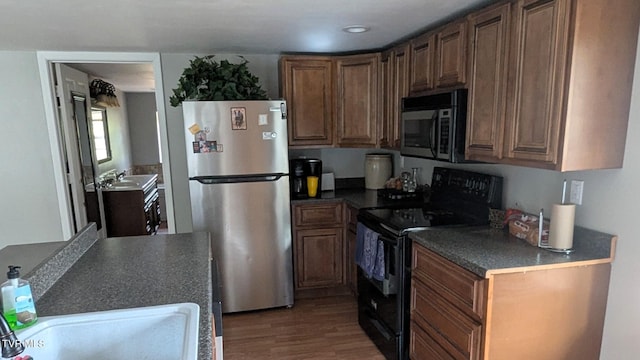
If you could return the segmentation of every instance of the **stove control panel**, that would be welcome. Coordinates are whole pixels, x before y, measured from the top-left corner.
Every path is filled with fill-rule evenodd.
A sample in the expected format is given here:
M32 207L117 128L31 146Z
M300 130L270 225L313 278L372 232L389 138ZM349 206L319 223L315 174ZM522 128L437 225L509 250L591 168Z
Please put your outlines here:
M451 197L489 205L491 207L500 208L502 204L502 177L462 170L438 167L434 167L431 188L433 195L451 198Z

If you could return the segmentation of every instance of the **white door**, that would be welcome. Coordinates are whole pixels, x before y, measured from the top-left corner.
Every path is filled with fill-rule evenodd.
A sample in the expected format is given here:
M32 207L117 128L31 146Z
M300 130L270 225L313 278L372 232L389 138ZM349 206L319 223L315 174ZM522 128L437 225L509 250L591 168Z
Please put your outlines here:
M69 201L72 206L74 219L74 231L77 232L91 221L96 221L101 237L104 237L104 215L102 203L101 189L93 185L97 171L97 163L93 149L93 141L90 128L91 122L89 80L87 74L60 63L55 63L56 92L58 99L58 111L61 131L65 147L64 156L70 197Z

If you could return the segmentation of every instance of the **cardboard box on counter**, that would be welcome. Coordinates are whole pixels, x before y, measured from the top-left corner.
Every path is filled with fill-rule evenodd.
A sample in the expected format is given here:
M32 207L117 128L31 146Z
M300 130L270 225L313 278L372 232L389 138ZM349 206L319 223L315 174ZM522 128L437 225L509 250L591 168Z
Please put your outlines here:
M521 214L519 218L511 219L509 221L509 233L528 242L531 245L538 246L539 228L539 220L538 216L526 214ZM543 222L542 245L548 244L549 230L550 222L544 218Z

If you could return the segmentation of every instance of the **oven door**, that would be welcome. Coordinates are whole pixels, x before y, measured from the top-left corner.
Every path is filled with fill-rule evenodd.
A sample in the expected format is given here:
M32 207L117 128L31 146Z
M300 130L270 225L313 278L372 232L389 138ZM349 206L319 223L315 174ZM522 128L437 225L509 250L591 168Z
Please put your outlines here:
M384 265L385 269L384 274L384 280L380 281L372 277L371 278L363 277L368 281L381 293L386 296L397 293L399 288L398 283L400 279L402 255L402 248L398 239L393 239L383 234L379 234L378 240L383 242L384 256Z

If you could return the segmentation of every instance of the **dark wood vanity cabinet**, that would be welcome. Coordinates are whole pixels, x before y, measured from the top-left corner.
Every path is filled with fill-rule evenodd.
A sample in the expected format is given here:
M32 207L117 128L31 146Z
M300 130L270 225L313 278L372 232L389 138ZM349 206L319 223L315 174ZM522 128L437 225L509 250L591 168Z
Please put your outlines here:
M155 183L147 188L137 190L115 191L103 191L107 237L113 237L147 235L152 235L156 233L160 225L160 209L159 194Z

